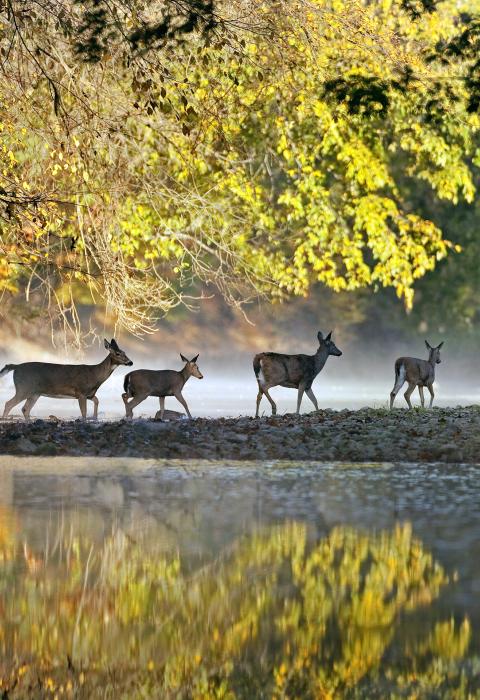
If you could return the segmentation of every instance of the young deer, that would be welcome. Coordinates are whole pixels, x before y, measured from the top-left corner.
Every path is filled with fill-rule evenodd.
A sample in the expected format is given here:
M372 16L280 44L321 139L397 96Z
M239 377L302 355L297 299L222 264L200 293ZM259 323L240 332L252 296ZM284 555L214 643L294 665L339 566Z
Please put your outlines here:
M94 405L94 419L97 420L99 402L96 395L98 389L119 364L131 366L133 363L119 347L113 338L110 343L104 339L104 346L109 352L106 358L100 363L96 365L71 365L36 362L30 362L17 365L8 363L0 372L0 377L13 370L13 376L16 392L15 396L6 402L3 415L4 420L14 406L26 399L22 412L25 418L29 419L31 410L40 396L55 398L78 398L82 418L86 419L86 403L88 398Z
M196 363L199 355L190 360L179 354L185 365L181 371L169 370L136 370L126 375L124 382L124 392L122 396L125 406L127 419L133 418L133 408L150 396L159 397L160 411L154 416L163 420L166 396L174 396L184 407L189 418L192 418L187 404L181 392L186 382L192 376L202 380L203 376ZM132 401L128 402L129 397Z
M317 332L319 346L315 355L311 356L303 354L289 355L269 352L257 354L252 361L259 388L257 396L255 417L259 417L259 406L264 393L272 407L272 415L276 415L277 407L270 395L268 390L275 386L280 386L298 389L297 406L296 414L299 413L304 391L318 410L318 404L311 387L314 380L324 366L329 355L341 356L342 352L337 348L331 339L332 331L324 338L321 332Z
M421 406L424 407L424 395L423 388L427 387L430 393L430 402L429 406L431 409L434 397L433 384L435 377L435 365L441 363L440 354L440 350L444 343L442 342L436 347L431 347L428 341L424 341L429 352L429 359L427 360L409 357L402 357L396 360L395 365L395 383L390 396L390 409L392 409L396 395L405 382L408 381L408 388L404 395L409 408L412 408L410 397L417 385L420 394Z

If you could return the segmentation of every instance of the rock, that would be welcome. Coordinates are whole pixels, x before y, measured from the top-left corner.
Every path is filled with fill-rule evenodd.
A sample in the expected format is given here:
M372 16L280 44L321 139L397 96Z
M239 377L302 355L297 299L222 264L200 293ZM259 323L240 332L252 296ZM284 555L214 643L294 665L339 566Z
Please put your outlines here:
M186 414L178 411L171 410L165 409L163 420L166 421L183 420L187 418ZM160 411L161 410L157 411L153 420L157 421L161 421L160 415Z
M248 441L248 436L244 434L240 433L241 434L229 434L228 437L228 441L231 443L243 443Z
M37 451L37 446L29 439L25 437L20 437L14 444L15 450L23 454L33 454Z
M53 443L42 443L36 447L35 454L39 456L54 456L60 453L58 446Z
M453 443L448 443L450 444L442 445L439 449L440 457L441 461L454 462L461 462L463 459L463 454L457 445Z

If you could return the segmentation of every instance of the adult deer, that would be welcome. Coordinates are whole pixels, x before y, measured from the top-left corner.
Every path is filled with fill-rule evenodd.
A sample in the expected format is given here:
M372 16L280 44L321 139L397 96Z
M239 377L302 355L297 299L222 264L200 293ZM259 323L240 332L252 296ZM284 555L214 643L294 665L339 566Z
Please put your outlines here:
M405 382L408 381L408 387L404 395L406 401L410 410L412 407L410 397L417 385L420 394L421 406L424 407L424 395L423 388L427 387L430 393L430 402L429 406L431 409L434 397L433 384L435 377L435 365L441 363L440 354L440 350L444 344L442 341L437 347L433 347L425 340L426 347L429 351L429 356L428 360L409 357L402 357L397 359L395 363L395 383L390 396L390 409L392 409L396 395Z
M13 378L16 391L15 396L6 402L2 418L6 418L13 407L22 401L26 399L22 412L25 418L29 419L31 410L41 395L52 398L78 398L82 418L86 419L87 407L86 403L88 398L94 405L94 419L97 420L99 402L96 396L97 390L108 378L117 366L122 365L131 366L133 363L119 347L114 339L109 342L104 339L104 345L108 352L107 357L100 363L96 365L72 365L37 362L30 362L19 364L8 364L0 371L0 377L13 370Z
M160 411L154 416L163 420L166 396L174 396L184 407L189 418L192 418L187 404L181 392L185 384L190 377L203 378L197 364L198 355L189 360L180 353L181 360L186 364L180 371L170 370L136 370L126 375L124 382L124 392L122 396L125 406L127 419L133 419L133 408L150 396L159 397Z
M305 392L318 411L318 403L311 387L315 378L323 368L329 355L341 356L342 352L337 348L331 339L332 331L324 338L322 333L318 332L319 347L313 356L302 354L289 355L270 352L256 354L253 360L253 366L259 387L257 396L255 417L259 417L259 406L264 393L272 407L272 415L276 415L277 407L270 395L268 390L275 386L280 386L298 389L296 414L299 414L302 398Z

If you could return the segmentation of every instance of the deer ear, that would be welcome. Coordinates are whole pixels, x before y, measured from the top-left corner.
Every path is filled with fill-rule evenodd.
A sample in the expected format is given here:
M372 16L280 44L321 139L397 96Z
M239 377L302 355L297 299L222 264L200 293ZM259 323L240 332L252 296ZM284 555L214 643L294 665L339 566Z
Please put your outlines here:
M112 338L110 344L113 349L118 350L119 350L118 344L116 342L114 338Z
M432 348L427 340L425 340L425 342L427 349L431 350Z
M442 345L443 347L444 342L443 340L437 347L437 349L441 349Z
M323 335L321 331L320 330L317 334L317 337L319 342L323 340Z
M110 344L108 340L104 339L104 346L106 350L110 349Z
M327 335L325 339L328 341L331 339L332 331L330 331L328 335Z
M199 354L198 354L189 362L196 363L197 360L199 356Z
M183 362L188 362L188 359L180 353L180 356Z

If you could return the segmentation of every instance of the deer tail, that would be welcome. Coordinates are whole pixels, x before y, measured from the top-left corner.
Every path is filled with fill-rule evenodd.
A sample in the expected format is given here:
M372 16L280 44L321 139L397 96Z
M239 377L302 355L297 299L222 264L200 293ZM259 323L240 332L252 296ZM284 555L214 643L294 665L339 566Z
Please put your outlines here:
M400 371L403 363L399 358L395 363L395 378L397 381L398 377L399 379Z
M4 367L0 372L0 377L2 377L11 371L15 370L17 367L17 365L15 364L8 364L4 366Z
M264 357L264 353L260 353L255 356L253 360L253 368L258 382L261 383L265 382L265 378L262 367L262 361Z
M130 397L130 373L128 373L125 377L123 386L124 390L125 393L127 397Z

